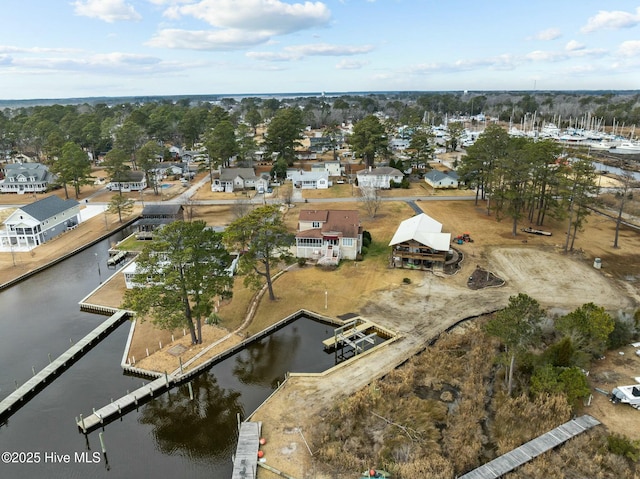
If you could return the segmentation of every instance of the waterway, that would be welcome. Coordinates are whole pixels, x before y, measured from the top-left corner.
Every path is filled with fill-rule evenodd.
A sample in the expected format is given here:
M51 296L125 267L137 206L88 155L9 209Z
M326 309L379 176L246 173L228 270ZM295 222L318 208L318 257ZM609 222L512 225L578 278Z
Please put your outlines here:
M0 452L28 453L17 457L17 462L31 458L33 463L0 463L0 478L110 478L157 477L230 478L232 467L231 456L236 448L237 412L244 418L268 397L287 372L319 372L333 366L336 357L323 351L321 341L333 335L333 327L302 318L216 366L193 381L194 401L190 400L187 387L183 386L159 397L105 427L103 432L107 455L106 460L100 453L99 430L85 436L78 432L74 419L81 414L86 414L142 384L144 380L122 374L120 363L129 328L127 324L121 326L17 412L0 429ZM106 268L107 250L112 239L104 241L16 286L0 293L0 398L6 397L15 387L15 381L22 383L47 364L49 352L53 359L69 346L69 339L78 340L102 321L104 317L79 311L78 301L115 271Z
M640 173L638 172L628 170L624 170L620 168L614 166L610 166L599 162L591 162L598 173L604 173L604 172L620 176L625 175L630 175L636 181L640 181Z

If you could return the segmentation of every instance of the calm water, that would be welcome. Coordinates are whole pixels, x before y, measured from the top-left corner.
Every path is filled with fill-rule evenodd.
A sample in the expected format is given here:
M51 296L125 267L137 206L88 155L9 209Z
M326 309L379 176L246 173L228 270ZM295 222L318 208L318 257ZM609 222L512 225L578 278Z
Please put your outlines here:
M0 427L0 452L8 451L40 453L40 462L36 464L0 464L0 478L103 478L158 477L227 478L232 474L231 455L235 449L236 413L246 417L270 394L286 372L319 372L334 365L334 355L323 353L321 340L333 335L332 327L302 318L211 369L193 382L194 400L190 401L187 387L183 386L159 397L105 427L104 434L108 463L98 454L99 463L92 463L91 453L100 451L98 430L86 436L79 433L75 424L75 416L86 414L142 384L144 380L124 375L119 365L128 333L128 325L121 326L11 417L6 425ZM22 383L32 376L32 366L38 371L48 363L48 352L55 358L69 346L69 338L77 340L106 318L80 312L77 303L112 272L105 267L109 242L105 241L19 285L0 293L0 399L15 389L15 381ZM53 463L54 455L70 455L69 464ZM89 451L78 463L74 455ZM95 253L100 261L99 273Z

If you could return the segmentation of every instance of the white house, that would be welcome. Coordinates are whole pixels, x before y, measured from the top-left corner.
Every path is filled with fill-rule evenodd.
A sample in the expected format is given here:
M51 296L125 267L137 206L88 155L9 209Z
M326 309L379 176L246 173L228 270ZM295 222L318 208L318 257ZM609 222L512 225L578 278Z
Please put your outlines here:
M337 264L341 258L354 260L361 251L362 245L362 229L359 218L358 210L302 210L299 215L298 231L296 235L296 257L316 260L320 264Z
M291 173L291 178L294 188L309 189L327 189L329 186L328 173L325 171L305 171L299 170Z
M330 177L338 177L342 175L342 170L341 165L339 161L325 161L327 162L313 164L311 167L311 172L320 171L326 171Z
M220 168L219 178L214 178L210 189L215 192L231 192L238 190L254 189L259 178L257 177L253 168Z
M365 187L371 187L385 189L391 189L391 182L397 183L401 183L405 175L398 169L390 167L379 167L371 169L359 171L357 175L358 186Z
M146 177L143 171L128 171L123 174L122 181L112 181L107 184L107 188L111 191L118 191L127 192L144 190L147 186Z
M432 170L424 175L424 181L435 189L458 188L459 183L457 173L453 171L446 171L444 172L436 170Z
M0 232L0 245L5 246L14 246L32 248L48 241L68 230L77 227L79 221L80 205L78 201L72 199L64 200L54 195L52 195L17 209L3 222L5 229Z
M55 179L55 175L52 174L45 165L38 163L15 163L13 164L6 164L3 169L5 177L0 183L0 193L16 193L18 194L46 192L49 186Z
M392 256L394 266L416 269L424 269L441 268L444 264L450 247L451 233L442 233L442 224L423 213L401 222L389 245L393 247Z

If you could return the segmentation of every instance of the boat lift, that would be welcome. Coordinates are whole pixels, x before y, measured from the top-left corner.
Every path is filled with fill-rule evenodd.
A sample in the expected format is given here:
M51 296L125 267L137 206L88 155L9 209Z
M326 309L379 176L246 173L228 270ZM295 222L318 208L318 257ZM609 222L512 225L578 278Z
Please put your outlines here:
M361 319L355 319L339 327L334 329L334 336L323 341L325 350L334 350L336 355L336 363L349 357L357 355L365 351L368 344L372 346L376 344L375 338L379 335L375 333L366 333L373 328L372 324ZM346 354L345 353L345 348L348 348Z

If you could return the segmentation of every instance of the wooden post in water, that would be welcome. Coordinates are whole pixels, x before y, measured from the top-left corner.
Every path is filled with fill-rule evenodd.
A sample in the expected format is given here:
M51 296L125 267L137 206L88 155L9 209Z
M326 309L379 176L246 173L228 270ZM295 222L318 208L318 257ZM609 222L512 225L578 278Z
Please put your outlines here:
M99 433L99 438L101 446L102 453L105 454L106 454L106 448L103 435L103 431Z
M191 382L189 382L188 385L189 392L190 398L190 400L193 400L194 398L193 390Z
M48 353L48 357L50 365L52 362L51 355L52 354Z

